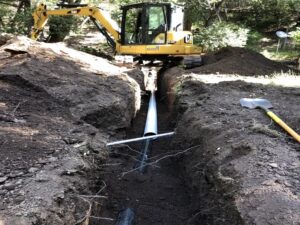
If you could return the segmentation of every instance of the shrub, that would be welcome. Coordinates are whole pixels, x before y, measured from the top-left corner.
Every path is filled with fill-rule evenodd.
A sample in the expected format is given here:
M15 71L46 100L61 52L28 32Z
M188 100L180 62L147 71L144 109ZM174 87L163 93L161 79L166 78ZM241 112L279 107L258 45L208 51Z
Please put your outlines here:
M263 34L257 31L253 30L251 30L250 32L249 30L247 42L247 46L251 48L252 46L256 46L263 40L264 36Z
M194 44L202 46L205 51L212 51L217 50L223 47L229 46L236 47L242 47L246 46L249 29L240 26L232 23L221 22L217 22L206 28L200 29L199 33L194 36Z
M31 17L32 10L29 8L27 8L23 11L18 12L14 14L9 8L2 7L1 9L0 7L0 15L1 19L0 30L2 32L17 34L28 35L30 32L32 24L32 15Z
M294 42L295 42L295 43L298 47L300 44L300 27L296 27L298 28L296 30L289 33L289 34Z
M50 37L48 41L51 42L56 42L63 41L64 39L70 32L74 23L74 17L72 16L51 16L49 20L49 37Z
M8 8L4 6L1 6L0 9L0 32L7 32L6 27L6 23L8 19L11 15L10 16L10 12Z
M13 24L11 25L12 33L27 35L29 35L29 34L31 30L31 26L33 25L32 11L29 7L22 12L17 13L15 16L15 20Z

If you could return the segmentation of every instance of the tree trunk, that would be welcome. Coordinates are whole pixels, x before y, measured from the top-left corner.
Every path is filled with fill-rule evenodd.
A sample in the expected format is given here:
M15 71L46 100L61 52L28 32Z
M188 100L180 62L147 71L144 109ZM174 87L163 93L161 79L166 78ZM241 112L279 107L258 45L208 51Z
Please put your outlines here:
M18 7L17 11L14 17L11 22L12 27L13 26L17 17L18 13L20 13L24 5L24 2L22 1L20 1Z
M222 20L221 15L220 16L221 7L225 0L221 0L223 1L218 2L215 4L214 5L214 9L215 13L221 23Z
M20 13L24 13L24 15L25 15L26 10L30 10L31 6L31 1L29 0L20 0L19 3L18 8L17 6L17 11L14 16L12 20L10 21L9 26L13 31L16 24L18 16ZM32 24L25 21L24 24L25 27L26 25L26 33L29 33L31 29Z
M27 9L31 8L31 1L29 0L24 0L24 7Z
M222 4L226 1L225 0L221 0L223 1L220 1L216 3L215 3L213 7L211 7L208 18L204 21L204 26L207 27L212 24L213 18L214 20L216 16L221 23L222 19L220 12L221 12L221 8Z
M191 31L192 25L192 21L190 17L189 18L189 13L188 11L190 10L186 9L185 8L184 18L183 25L183 29L187 31Z
M187 19L187 20L184 21L184 28L182 28L186 31L191 31L192 27L192 22L191 21Z
M1 28L3 28L4 30L5 25L1 17L0 16L0 32L2 29Z

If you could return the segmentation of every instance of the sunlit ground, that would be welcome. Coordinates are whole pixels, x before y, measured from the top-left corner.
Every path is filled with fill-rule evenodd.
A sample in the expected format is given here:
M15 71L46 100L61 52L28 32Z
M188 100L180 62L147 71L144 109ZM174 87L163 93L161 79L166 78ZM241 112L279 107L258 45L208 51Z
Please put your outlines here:
M277 47L274 46L272 47L267 48L260 52L262 54L267 58L274 60L280 61L291 60L296 60L300 55L300 51L299 51L295 49L286 48L282 49L279 49L277 53L276 49L277 51Z
M205 75L201 75L195 74L185 75L185 77L190 76L192 76L192 79L195 79L205 83L218 83L226 81L235 81L240 80L249 83L268 85L271 85L285 87L289 87L300 88L300 76L290 73L277 73L270 76L247 77L246 76L222 74L217 75L215 74Z

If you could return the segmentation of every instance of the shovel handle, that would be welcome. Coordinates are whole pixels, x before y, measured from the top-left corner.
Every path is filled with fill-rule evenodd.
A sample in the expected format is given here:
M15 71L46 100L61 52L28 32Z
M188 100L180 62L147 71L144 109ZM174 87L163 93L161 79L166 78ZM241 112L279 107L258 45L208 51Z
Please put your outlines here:
M266 110L267 115L271 118L286 131L300 143L300 135L298 134L283 121L279 118L276 114L269 110Z

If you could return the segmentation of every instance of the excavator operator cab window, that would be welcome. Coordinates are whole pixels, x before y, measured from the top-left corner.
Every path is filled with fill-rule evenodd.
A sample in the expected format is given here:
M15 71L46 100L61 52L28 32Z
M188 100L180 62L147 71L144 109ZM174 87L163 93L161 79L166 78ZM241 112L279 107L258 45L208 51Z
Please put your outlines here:
M165 42L166 33L167 29L166 19L164 7L149 7L147 11L148 24L145 25L149 25L144 28L148 29L146 31L146 41L149 45L150 43L157 44L164 44Z
M128 10L126 15L125 26L125 44L138 44L142 43L142 8L133 8L129 10Z
M121 40L122 44L127 45L161 44L165 44L167 40L167 33L169 25L168 17L170 10L166 4L151 4L141 3L129 6L123 7L122 28Z

